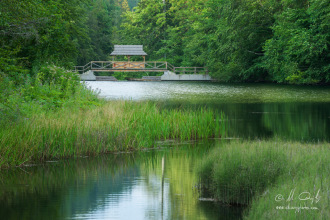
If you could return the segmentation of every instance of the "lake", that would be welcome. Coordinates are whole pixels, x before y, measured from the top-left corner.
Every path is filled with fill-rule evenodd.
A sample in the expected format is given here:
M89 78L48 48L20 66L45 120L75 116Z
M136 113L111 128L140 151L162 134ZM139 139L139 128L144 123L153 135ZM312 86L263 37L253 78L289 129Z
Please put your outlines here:
M85 157L74 159L55 161L49 161L45 164L38 164L31 166L7 170L0 173L0 215L2 219L241 219L244 207L232 207L212 201L200 193L195 168L208 151L216 146L223 144L220 140L176 143L170 141L157 143L158 149L132 153L109 154L93 158ZM305 142L330 141L330 88L326 86L299 86L264 84L227 84L204 82L88 82L87 86L100 92L100 97L110 100L121 99L136 101L147 101L157 102L160 108L194 108L205 107L224 112L227 117L228 131L228 142L230 138L253 139L270 139L277 138Z
M301 86L266 84L225 84L206 82L127 82L88 82L87 85L100 92L100 96L106 99L149 100L157 102L165 108L188 108L204 106L224 112L228 118L230 137L251 138L272 138L277 137L284 139L302 141L330 141L330 86Z

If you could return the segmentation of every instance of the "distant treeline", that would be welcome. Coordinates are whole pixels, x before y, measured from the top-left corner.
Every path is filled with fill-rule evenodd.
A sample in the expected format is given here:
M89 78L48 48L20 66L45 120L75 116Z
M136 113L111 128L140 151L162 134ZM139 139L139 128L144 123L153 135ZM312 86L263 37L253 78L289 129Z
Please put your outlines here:
M154 59L165 59L177 66L207 66L213 76L224 81L269 81L282 83L309 84L330 82L330 1L325 0L191 0L144 0L139 2L138 6L133 12L127 11L122 28L127 43L145 45L146 52L151 54Z
M73 0L31 0L27 1L15 0L0 0L0 72L14 75L24 68L35 74L46 62L69 68L75 65L83 65L92 60L108 60L114 44L143 44L150 59L165 60L177 66L207 66L212 76L224 81L269 81L283 83L309 84L330 82L330 2L326 0L191 0Z

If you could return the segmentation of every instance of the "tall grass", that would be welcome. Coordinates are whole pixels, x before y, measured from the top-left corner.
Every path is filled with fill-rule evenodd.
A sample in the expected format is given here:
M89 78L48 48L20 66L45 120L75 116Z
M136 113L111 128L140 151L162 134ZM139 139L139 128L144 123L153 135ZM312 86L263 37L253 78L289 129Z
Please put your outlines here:
M0 167L4 167L15 166L36 161L42 161L52 158L59 158L76 156L81 155L91 155L119 151L126 151L138 149L155 147L155 141L170 139L185 140L189 140L204 139L212 137L220 137L224 135L224 116L207 109L201 109L197 111L189 110L161 110L154 104L146 102L141 103L122 101L112 101L101 106L88 109L67 108L54 112L41 113L25 120L21 120L0 131Z
M308 144L294 143L279 141L247 141L241 142L235 141L215 149L204 159L202 164L198 168L198 172L201 179L202 186L218 200L227 203L245 204L249 207L246 213L246 219L330 219L329 205L330 183L329 177L330 169L330 143ZM293 189L294 191L293 201L288 200ZM295 207L308 207L304 209ZM318 195L321 199L317 202ZM311 209L317 207L316 211ZM309 195L311 199L306 199Z

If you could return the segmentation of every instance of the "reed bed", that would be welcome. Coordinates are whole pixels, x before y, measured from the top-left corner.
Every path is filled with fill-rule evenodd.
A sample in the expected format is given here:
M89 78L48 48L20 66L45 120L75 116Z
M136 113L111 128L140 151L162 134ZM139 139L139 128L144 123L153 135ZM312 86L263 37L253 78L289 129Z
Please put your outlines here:
M273 141L236 141L229 143L215 149L205 158L197 170L201 179L201 184L203 188L215 198L224 203L245 205L249 206L245 214L245 219L330 219L330 211L329 213L330 201L329 197L330 191L330 182L329 178L330 168L330 144L326 143L308 144L287 142L275 140Z
M51 158L62 158L83 155L94 155L104 153L135 150L156 147L155 141L172 139L179 140L191 140L204 139L214 137L222 137L225 133L224 115L207 109L202 108L198 110L182 110L178 109L166 110L160 110L155 103L144 102L113 101L89 110L79 109L81 110L64 108L64 110L36 115L28 119L22 120L5 128L0 131L0 168L13 166L17 166L32 162L49 160Z

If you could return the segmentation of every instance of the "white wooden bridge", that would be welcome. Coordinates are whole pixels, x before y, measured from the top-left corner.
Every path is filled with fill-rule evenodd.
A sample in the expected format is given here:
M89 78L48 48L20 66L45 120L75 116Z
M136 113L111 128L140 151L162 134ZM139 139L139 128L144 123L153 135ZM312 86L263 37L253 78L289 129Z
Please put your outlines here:
M75 66L74 68L75 72L84 73L90 70L94 72L163 72L170 71L177 74L207 74L208 72L206 67L175 67L169 63L164 61L149 61L145 62L125 61L92 61L84 66Z
M74 69L77 72L84 75L81 79L90 80L94 80L95 78L94 72L164 72L164 75L162 76L162 80L210 80L211 78L207 75L208 71L206 67L176 67L165 61L146 61L145 56L148 54L143 51L143 45L114 45L114 51L110 54L112 57L112 61L92 61L88 63L84 66L75 66ZM131 56L142 56L143 61L131 61ZM128 59L125 61L115 61L116 56L124 56ZM202 73L205 76L201 76Z

